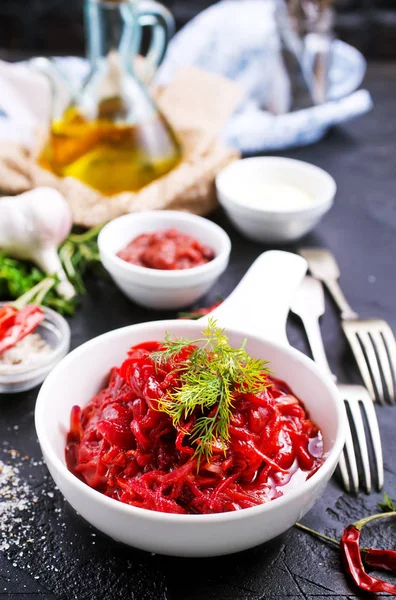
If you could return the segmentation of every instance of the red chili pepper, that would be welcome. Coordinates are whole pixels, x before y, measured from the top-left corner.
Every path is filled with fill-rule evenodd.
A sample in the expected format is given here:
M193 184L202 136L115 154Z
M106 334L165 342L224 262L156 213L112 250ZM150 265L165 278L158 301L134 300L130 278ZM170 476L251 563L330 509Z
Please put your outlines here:
M361 552L363 559L364 563L369 566L377 569L389 571L396 572L396 550L385 550L373 548L366 549L362 549Z
M341 555L347 572L351 577L356 585L361 589L368 592L386 592L396 596L396 585L390 583L371 576L365 571L359 544L362 527L367 523L377 519L384 518L391 516L396 516L396 513L380 513L382 514L372 516L357 522L347 527L343 533L340 544ZM383 550L381 557L381 564L392 565L394 551ZM390 552L392 553L392 560L387 563L387 558ZM371 560L375 562L375 553L373 552Z
M6 305L2 307L0 315L0 354L17 344L21 340L36 329L45 317L44 313L40 307L35 305L29 305L19 310L11 305Z
M300 523L296 523L296 527L335 545L340 547L344 565L346 571L351 577L356 585L361 589L370 592L386 592L396 596L396 585L390 583L370 576L364 569L364 563L373 568L394 572L396 572L396 550L385 550L373 548L364 548L360 549L359 545L361 530L364 525L374 520L396 516L396 512L392 512L382 513L368 517L349 526L345 529L340 542L330 537L311 529Z

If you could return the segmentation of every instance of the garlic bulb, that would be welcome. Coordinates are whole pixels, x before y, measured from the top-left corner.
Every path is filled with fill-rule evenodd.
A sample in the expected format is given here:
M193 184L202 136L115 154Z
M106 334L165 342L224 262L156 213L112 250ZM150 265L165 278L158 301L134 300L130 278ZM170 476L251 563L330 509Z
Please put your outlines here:
M72 217L69 205L62 195L57 190L47 187L41 187L14 197L6 197L0 198L0 249L5 251L15 258L32 261L43 271L50 275L56 275L60 281L56 288L59 295L67 299L72 298L76 293L74 288L68 279L63 269L57 252L58 248L71 231L72 225Z

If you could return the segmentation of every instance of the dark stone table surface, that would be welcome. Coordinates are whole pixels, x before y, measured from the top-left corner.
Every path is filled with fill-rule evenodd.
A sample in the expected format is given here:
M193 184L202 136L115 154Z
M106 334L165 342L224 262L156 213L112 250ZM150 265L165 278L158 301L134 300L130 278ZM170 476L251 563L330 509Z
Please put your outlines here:
M33 416L37 389L28 393L0 398L0 459L21 464L20 475L38 500L18 515L22 521L13 523L10 548L0 555L0 599L91 600L253 600L286 598L317 600L365 597L344 578L336 549L293 528L272 542L240 554L215 559L179 559L147 554L116 543L97 532L78 517L56 489L43 463L34 428ZM369 66L366 85L373 95L376 107L369 115L334 130L316 146L290 151L284 155L312 162L328 170L337 179L338 191L334 208L313 234L300 242L305 245L319 245L330 248L336 255L342 269L342 285L354 308L364 316L377 316L386 319L396 332L396 64L375 63ZM110 282L102 279L89 281L89 291L76 315L71 321L73 347L112 328L174 315L149 312L128 302ZM348 522L375 511L382 494L350 496L342 490L334 477L321 499L304 519L305 524L336 537ZM237 284L251 263L266 247L248 242L237 235L219 210L212 217L231 234L233 246L231 262L228 270L202 304L210 303L218 295L227 296ZM341 333L335 307L328 302L322 330L332 366L345 381L356 382L360 379ZM396 499L396 407L377 407L383 441L385 460L385 490ZM389 524L370 530L371 539L384 547L395 547L396 530ZM288 338L295 347L307 352L307 345L299 323L290 321ZM13 450L28 458L18 460ZM0 537L2 521L0 504Z

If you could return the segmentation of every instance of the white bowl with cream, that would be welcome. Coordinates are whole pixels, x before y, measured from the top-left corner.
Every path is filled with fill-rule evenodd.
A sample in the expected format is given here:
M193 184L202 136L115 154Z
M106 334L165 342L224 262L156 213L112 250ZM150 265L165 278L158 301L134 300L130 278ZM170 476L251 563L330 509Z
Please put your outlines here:
M232 223L242 234L254 241L262 243L287 243L297 240L314 228L320 220L330 209L333 203L336 191L336 184L333 178L323 169L302 161L278 157L256 157L236 161L224 169L217 175L216 184L218 199Z

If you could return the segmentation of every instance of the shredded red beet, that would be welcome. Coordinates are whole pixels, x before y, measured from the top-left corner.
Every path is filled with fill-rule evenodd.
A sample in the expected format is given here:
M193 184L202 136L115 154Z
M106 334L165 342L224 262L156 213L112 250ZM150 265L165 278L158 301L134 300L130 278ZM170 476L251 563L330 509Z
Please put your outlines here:
M194 412L179 430L175 428L170 417L158 409L158 400L178 386L175 359L158 367L151 358L151 352L163 349L159 342L148 342L133 347L121 367L112 369L107 386L82 409L76 406L72 409L70 431L67 438L66 457L68 468L86 484L110 497L134 506L163 512L196 514L232 511L255 506L283 495L289 488L298 486L315 472L323 461L323 447L321 433L309 417L303 405L284 382L263 374L270 385L257 395L240 393L235 396L233 413L230 429L230 441L224 449L221 443L214 444L211 459L202 458L198 465L194 444L190 444L188 433L198 416ZM186 352L179 360L186 360Z
M212 248L202 244L196 239L188 235L182 233L175 229L168 229L168 230L142 234L134 239L122 250L116 255L120 258L132 264L149 268L163 270L170 270L187 269L208 263L215 258L215 254Z

